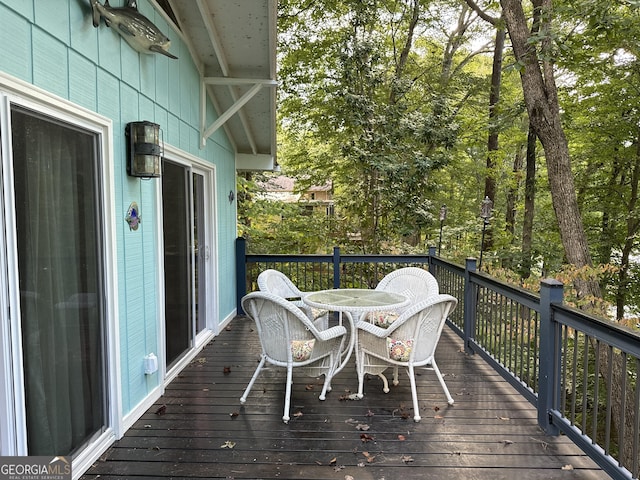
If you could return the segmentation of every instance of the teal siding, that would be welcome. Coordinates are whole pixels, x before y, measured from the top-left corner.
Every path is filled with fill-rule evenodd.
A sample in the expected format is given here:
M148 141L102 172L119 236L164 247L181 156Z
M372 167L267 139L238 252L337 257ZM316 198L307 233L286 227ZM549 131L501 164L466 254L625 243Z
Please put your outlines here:
M199 75L186 46L146 0L139 1L140 10L172 39L171 52L180 57L177 61L161 55L138 54L113 30L102 24L98 30L92 27L90 3L73 0L0 0L0 70L109 118L113 121L113 168L115 183L115 218L107 220L116 222L118 298L123 413L127 414L159 384L158 375L144 376L143 358L147 353L160 351L159 328L160 298L157 235L161 205L156 204L159 180L142 180L126 176L124 127L129 121L150 120L160 124L165 142L216 165L216 193L219 284L221 288L218 316L222 320L235 310L234 275L235 205L228 202L229 190L235 190L234 153L222 128L208 140L205 148L199 149ZM130 203L135 201L139 204L142 221L138 231L131 231L124 219ZM213 107L208 104L207 117L210 122L215 119Z
M17 13L0 4L0 19L4 19L0 31L0 51L0 69L11 75L28 81L32 81L31 46L31 25L28 20ZM17 0L15 4L23 0ZM11 44L11 48L6 47Z

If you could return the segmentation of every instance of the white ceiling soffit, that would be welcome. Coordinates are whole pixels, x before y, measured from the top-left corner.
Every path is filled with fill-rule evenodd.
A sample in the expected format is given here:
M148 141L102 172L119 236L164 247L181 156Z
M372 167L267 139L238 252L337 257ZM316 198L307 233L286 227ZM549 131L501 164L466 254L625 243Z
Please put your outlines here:
M276 154L276 45L277 0L169 0L169 4L176 17L184 39L200 69L202 75L201 96L201 133L203 142L219 128L224 128L236 148L237 168L244 170L274 169ZM213 123L207 124L202 112L206 93L212 101L219 117Z

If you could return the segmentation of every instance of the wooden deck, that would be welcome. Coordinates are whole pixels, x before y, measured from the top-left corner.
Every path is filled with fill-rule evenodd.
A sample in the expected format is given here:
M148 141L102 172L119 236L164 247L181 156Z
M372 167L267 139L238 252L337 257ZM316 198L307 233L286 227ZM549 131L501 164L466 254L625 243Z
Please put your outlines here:
M463 353L460 338L446 328L435 356L456 403L449 407L433 372L425 370L418 379L422 421L414 424L409 383L404 374L400 384L385 395L378 377L371 377L365 386L365 398L359 401L345 399L358 388L355 369L348 365L333 381L333 390L324 402L317 400L322 381L294 374L291 421L287 426L281 422L284 391L284 370L274 368L262 373L244 407L240 406L239 399L257 364L259 345L251 320L239 316L227 329L206 346L200 354L167 388L165 394L81 479L91 479L281 479L382 480L410 479L467 480L603 479L610 478L565 437L546 437L536 425L536 411L481 359Z

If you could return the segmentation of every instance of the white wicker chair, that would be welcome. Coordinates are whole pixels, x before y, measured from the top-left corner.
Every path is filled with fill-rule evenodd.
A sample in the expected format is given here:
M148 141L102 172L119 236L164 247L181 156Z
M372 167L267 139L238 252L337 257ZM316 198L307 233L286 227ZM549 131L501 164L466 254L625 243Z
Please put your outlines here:
M439 286L437 281L433 275L424 269L416 267L406 267L395 270L384 277L375 288L377 290L387 291L403 295L411 300L410 306L428 297L439 293Z
M318 311L305 304L302 299L308 292L303 292L283 273L274 269L267 269L259 274L257 280L258 287L260 291L271 293L292 302L295 305L302 309L315 324L318 329L323 330L328 327L328 312L324 311Z
M410 305L392 312L383 311L375 312L371 312L362 319L372 322L375 316L393 318L401 313L405 310L418 302L431 296L439 294L439 286L437 281L433 275L424 269L416 267L405 267L393 271L385 276L374 289L400 294L410 299ZM398 385L398 367L394 368L393 384ZM386 383L386 378L381 375L381 377Z
M381 375L384 382L384 392L388 393L389 389L386 380L382 374L387 368L403 366L407 368L412 392L414 412L414 421L419 422L420 418L415 379L415 367L430 367L434 370L450 405L454 403L434 358L436 348L446 319L457 304L456 298L445 294L438 294L409 307L386 329L367 322L359 322L356 347L358 378L359 382L358 397L363 398L363 385L365 374Z
M255 321L262 349L260 362L242 396L239 401L244 404L251 389L266 362L287 369L286 388L283 421L288 424L289 418L291 388L293 381L293 369L296 368L310 376L316 377L321 375L325 376L324 384L319 399L324 400L331 389L331 380L341 361L340 353L343 349L347 331L344 326L336 326L320 331L308 317L295 305L276 295L265 292L253 292L242 298L242 306L246 314Z

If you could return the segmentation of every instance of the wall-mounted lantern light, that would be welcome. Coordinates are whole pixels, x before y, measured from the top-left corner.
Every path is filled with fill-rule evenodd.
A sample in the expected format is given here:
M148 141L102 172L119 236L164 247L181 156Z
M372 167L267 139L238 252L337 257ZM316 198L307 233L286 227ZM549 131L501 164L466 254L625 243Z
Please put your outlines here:
M127 138L127 170L129 175L139 177L149 178L161 176L161 162L162 150L160 142L160 126L154 123L145 121L127 123L125 130L125 134Z

